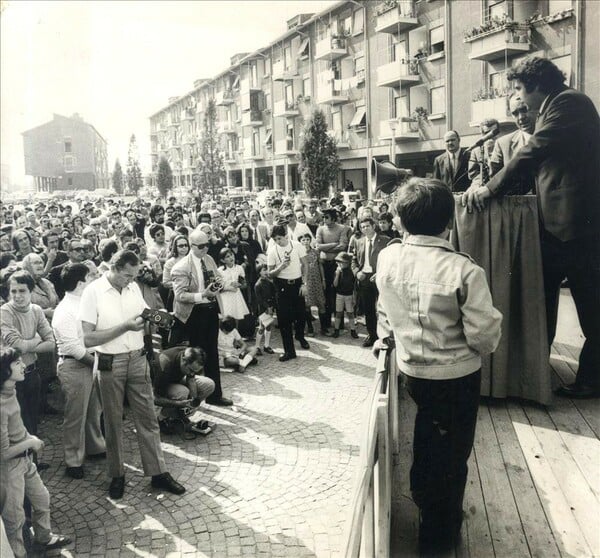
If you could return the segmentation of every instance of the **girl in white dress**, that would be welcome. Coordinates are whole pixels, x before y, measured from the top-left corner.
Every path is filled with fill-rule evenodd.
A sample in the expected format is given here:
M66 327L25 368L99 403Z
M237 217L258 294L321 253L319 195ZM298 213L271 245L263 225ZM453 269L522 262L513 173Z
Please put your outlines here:
M246 281L244 267L235 264L235 257L232 251L227 248L223 248L220 253L220 261L224 265L218 269L222 272L224 288L220 295L222 316L232 316L236 321L244 318L250 312L243 297L240 287L244 288Z

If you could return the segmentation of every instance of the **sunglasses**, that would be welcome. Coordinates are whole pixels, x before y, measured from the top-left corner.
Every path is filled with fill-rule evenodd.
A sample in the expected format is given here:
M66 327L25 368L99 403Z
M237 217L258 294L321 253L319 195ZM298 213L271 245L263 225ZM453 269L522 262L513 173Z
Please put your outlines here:
M202 249L207 247L209 245L206 243L201 243L199 244L191 243L191 246L194 246L198 248L198 249Z
M517 110L511 112L512 116L516 117L517 116L520 114L526 114L528 111L529 110L525 107L520 107L522 108L516 109Z

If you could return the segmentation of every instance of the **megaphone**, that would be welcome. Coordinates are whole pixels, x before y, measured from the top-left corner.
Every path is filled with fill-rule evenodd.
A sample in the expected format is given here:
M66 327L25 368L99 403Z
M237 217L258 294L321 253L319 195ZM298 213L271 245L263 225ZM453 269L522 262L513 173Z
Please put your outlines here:
M392 194L405 179L413 175L412 169L403 169L398 167L389 161L380 163L373 159L371 165L371 183L373 186L373 195L375 196L378 190L386 194Z

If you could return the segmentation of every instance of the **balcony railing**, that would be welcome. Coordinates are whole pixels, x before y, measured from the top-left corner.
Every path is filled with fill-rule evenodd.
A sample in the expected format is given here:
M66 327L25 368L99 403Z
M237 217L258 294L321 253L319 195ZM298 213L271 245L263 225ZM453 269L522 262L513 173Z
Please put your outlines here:
M288 81L294 79L298 74L296 67L292 65L286 68L284 60L279 60L273 64L272 74L274 81Z
M421 81L419 73L419 66L417 62L413 62L393 61L377 67L377 86L398 87L405 83L417 83Z
M231 105L234 101L233 96L233 92L231 89L227 89L216 93L215 97L215 101L216 105L221 106Z
M281 100L274 103L273 115L276 117L291 117L298 116L300 113L296 102L289 102L284 99Z
M513 122L513 120L509 112L508 105L506 97L496 97L496 98L473 101L471 107L471 126L478 126L484 120L490 118L496 119L501 123Z
M379 5L377 12L376 31L386 33L397 33L406 31L419 25L415 12L412 0L405 0L403 1L389 1Z
M500 20L496 18L481 26L473 28L465 32L464 42L471 44L470 60L492 61L505 56L511 56L528 52L531 45L531 31L528 25L510 21Z
M380 121L380 130L379 139L391 140L394 135L395 141L415 141L420 139L420 134L418 124L414 119L405 117L400 117L397 123L397 127L394 134L392 134L392 129L391 131L389 120L384 120Z
M315 60L334 60L346 56L348 52L347 49L347 41L345 37L339 36L328 36L316 43L315 54Z
M262 113L260 110L250 110L242 113L242 123L241 121L242 126L260 126L263 124Z
M287 137L276 141L275 145L275 149L277 154L282 155L294 156L298 154L298 152L293 139Z
M328 133L330 136L336 140L336 144L338 149L350 149L349 139L348 141L348 135L343 132L339 130L329 130Z
M325 104L334 105L343 104L349 102L350 98L348 91L342 88L341 84L341 80L332 80L332 81L317 87L316 94L318 104Z

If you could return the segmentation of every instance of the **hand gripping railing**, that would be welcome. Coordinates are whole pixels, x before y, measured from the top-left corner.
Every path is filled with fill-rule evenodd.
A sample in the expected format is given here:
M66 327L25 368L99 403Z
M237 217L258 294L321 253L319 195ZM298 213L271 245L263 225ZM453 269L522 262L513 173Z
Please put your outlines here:
M343 554L346 558L371 557L389 557L392 485L392 454L398 453L399 444L398 401L398 370L396 365L394 343L389 339L384 342L378 341L376 346L379 350L378 361L375 376L367 403L363 430L361 438L359 463L350 511L345 530Z

